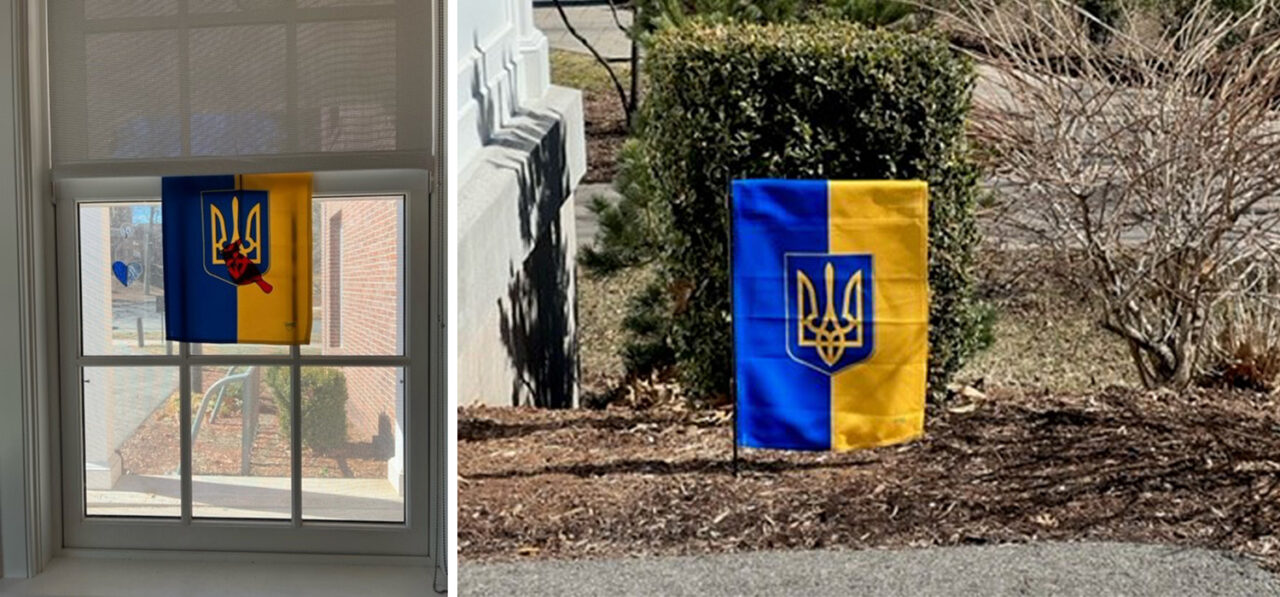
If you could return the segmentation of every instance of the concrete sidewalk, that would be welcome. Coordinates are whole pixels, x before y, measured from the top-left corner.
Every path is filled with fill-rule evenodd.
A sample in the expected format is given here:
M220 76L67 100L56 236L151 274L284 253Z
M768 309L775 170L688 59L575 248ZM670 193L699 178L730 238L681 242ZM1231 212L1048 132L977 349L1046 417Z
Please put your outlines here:
M630 39L618 26L608 5L570 5L566 3L564 7L565 14L575 30L589 41L601 55L608 59L621 59L630 57ZM535 25L546 35L551 48L587 54L589 50L570 33L559 13L554 7L537 6L534 10ZM627 10L618 10L618 18L624 27L630 27L633 13Z
M725 555L590 561L563 561L461 566L458 585L461 595L806 595L933 596L968 595L1170 596L1179 595L1263 596L1280 594L1280 580L1251 562L1222 553L1178 547L1108 543L1039 543L1018 545L958 547L892 551L761 552Z

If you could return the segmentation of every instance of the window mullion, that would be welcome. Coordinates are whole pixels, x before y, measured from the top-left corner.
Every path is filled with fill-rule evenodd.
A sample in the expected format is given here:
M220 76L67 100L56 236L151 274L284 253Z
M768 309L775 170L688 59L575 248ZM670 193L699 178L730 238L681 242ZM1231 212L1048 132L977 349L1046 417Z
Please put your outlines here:
M192 520L193 502L192 491L193 455L191 388L191 368L188 363L190 352L190 344L186 342L179 342L179 350L180 434L180 450L181 454L180 477L181 514L183 525L190 525Z
M291 394L290 409L291 413L290 438L291 472L291 501L292 523L295 528L301 526L302 518L302 423L302 400L300 364L300 346L295 344L290 347L292 360L291 367Z

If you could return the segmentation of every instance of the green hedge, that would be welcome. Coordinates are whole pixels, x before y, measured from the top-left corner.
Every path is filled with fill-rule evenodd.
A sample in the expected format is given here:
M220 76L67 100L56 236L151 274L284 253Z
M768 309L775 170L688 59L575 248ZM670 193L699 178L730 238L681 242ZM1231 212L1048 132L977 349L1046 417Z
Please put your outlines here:
M346 403L348 398L345 374L340 369L306 367L301 370L303 428L302 441L305 446L320 452L329 451L343 446L347 439L347 422ZM290 436L291 420L290 399L291 373L289 367L270 367L265 370L264 377L276 404L280 435L287 440Z
M693 396L723 394L729 390L731 354L725 192L730 178L765 177L832 179L922 179L930 182L930 387L937 392L958 368L990 339L990 311L976 300L972 267L979 238L974 215L979 175L964 137L975 73L973 66L936 38L846 25L716 25L704 23L658 31L645 61L649 85L637 137L662 210L658 261L659 287L667 290L670 327L659 336L672 350L682 380Z

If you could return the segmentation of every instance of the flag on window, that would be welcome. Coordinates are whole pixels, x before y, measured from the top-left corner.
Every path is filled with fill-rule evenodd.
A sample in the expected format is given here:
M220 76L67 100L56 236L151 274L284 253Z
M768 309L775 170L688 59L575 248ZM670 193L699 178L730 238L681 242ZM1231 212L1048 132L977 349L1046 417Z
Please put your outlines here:
M168 340L212 343L308 344L311 337L311 211L312 177L309 173L284 174L164 177L162 191L165 280L165 320Z
M733 182L733 314L739 442L743 446L803 450L850 450L902 442L922 435L928 343L927 223L927 184L914 181L838 181L742 180Z

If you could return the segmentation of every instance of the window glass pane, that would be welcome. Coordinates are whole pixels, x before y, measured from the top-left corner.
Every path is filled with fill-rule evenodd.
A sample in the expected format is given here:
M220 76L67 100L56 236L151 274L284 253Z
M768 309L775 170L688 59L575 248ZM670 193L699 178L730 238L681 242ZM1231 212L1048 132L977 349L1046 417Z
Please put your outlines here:
M403 522L405 469L403 369L390 367L302 367L303 517L307 519L358 521Z
M404 341L403 281L404 212L402 196L384 197L318 198L313 202L313 325L311 343L302 349L303 354L346 355L403 355Z
M179 468L181 459L179 428L179 370L175 367L91 367L83 369L84 457L86 515L164 517L181 516Z
M79 249L81 297L82 348L85 355L176 354L177 346L164 340L164 283L162 217L159 201L99 204L81 204L79 208Z
M291 519L291 464L288 425L291 379L289 367L236 366L206 366L192 366L193 474L192 487L193 517Z

